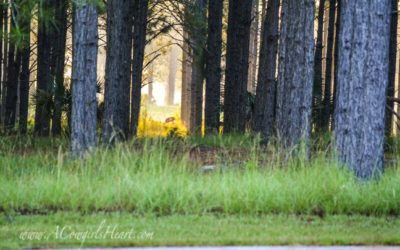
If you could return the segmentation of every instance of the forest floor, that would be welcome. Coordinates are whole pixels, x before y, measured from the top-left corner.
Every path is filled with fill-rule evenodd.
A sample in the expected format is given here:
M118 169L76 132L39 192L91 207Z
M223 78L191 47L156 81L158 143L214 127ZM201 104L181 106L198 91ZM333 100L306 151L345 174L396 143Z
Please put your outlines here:
M311 158L307 158L301 147L295 152L288 152L273 143L267 146L260 146L259 140L250 136L214 136L203 138L186 138L140 139L119 144L111 148L101 147L85 159L75 159L69 155L67 139L46 139L27 136L0 137L0 249L28 247L153 246L198 245L392 245L400 245L400 160L399 140L390 140L387 146L387 169L381 177L368 182L361 182L337 162L330 149L329 139L317 139L313 144Z

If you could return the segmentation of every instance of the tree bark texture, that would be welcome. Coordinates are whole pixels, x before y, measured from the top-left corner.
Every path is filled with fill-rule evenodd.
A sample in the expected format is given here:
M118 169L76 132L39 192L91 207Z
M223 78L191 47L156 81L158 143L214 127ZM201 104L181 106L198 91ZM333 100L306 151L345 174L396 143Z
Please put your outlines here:
M224 108L224 133L236 132L241 133L245 132L246 120L246 109L247 87L249 60L249 54L250 32L251 21L252 1L243 1L229 0L228 30L227 51L226 60L226 72L225 85Z
M276 123L278 134L284 146L291 147L298 145L301 141L308 142L310 134L312 95L313 80L314 74L313 70L314 64L314 41L313 37L314 27L314 0L283 0L282 5L282 17L279 56L280 60L279 67L279 74L277 92Z
M263 31L260 52L258 76L258 82L256 91L255 108L253 122L253 132L260 133L264 139L268 140L274 131L276 99L276 79L277 57L279 34L279 10L280 0L268 0L266 15L263 26Z
M132 17L131 12L132 8L130 0L109 0L107 8L107 48L105 86L105 96L104 101L105 105L102 137L102 141L107 144L115 140L123 139L127 137L129 130L130 84L131 51L132 49Z
M367 179L383 171L383 147L385 122L384 122L386 98L386 89L388 81L389 44L390 36L390 14L391 0L341 0L341 27L339 37L339 52L337 98L335 118L335 139L336 147L340 160L356 173L360 179Z
M213 1L209 1L208 6L208 35L207 40L206 63L206 69L205 73L206 81L205 108L205 123L206 133L219 133L220 121L220 106L221 84L221 66L222 44L222 31L223 9L223 0L215 0Z
M75 7L74 27L73 36L73 50L72 101L71 124L71 145L72 153L76 156L82 156L96 146L96 126L97 102L96 98L97 82L97 61L98 39L98 26L97 7L90 2L80 2Z
M131 99L131 134L136 137L139 120L141 100L142 76L143 68L143 64L146 41L146 29L147 25L148 5L148 0L137 0L137 13L134 17L133 50L132 80Z

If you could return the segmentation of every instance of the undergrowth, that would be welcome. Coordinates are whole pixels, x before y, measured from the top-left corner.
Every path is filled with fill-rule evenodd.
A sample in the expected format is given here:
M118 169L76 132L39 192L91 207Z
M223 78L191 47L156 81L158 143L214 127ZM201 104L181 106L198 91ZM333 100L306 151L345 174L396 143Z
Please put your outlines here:
M61 211L89 213L100 211L109 212L119 211L146 214L166 215L175 214L276 214L312 214L320 216L339 214L351 215L356 214L381 216L400 215L400 166L398 162L391 164L380 179L367 182L360 182L336 161L329 151L314 151L310 159L302 154L289 154L275 145L261 146L256 138L245 136L231 136L223 137L215 136L202 139L198 138L176 139L140 139L117 145L111 149L102 147L84 160L72 159L68 153L68 143L61 139L40 139L28 137L4 137L0 139L0 211L9 214L45 214ZM207 145L217 156L214 171L202 171L202 164L192 158L190 152L197 145Z

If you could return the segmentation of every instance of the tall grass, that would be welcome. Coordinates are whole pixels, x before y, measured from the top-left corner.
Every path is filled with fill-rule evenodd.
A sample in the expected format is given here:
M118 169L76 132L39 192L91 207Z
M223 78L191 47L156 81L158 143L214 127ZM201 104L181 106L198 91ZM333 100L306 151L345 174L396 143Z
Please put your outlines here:
M111 149L100 148L85 160L77 160L70 157L67 152L67 144L62 141L37 141L33 139L24 143L16 142L21 139L0 139L0 211L8 213L48 213L58 211L75 211L87 213L99 211L126 211L140 214L153 213L158 215L219 213L226 214L265 214L272 213L295 214L316 214L322 216L329 214L400 215L400 165L390 167L379 180L364 182L357 181L353 175L339 165L329 153L314 153L310 161L301 155L289 155L276 147L260 148L257 140L246 137L229 137L225 139L216 137L203 140L192 138L185 141L161 139L135 141L118 145ZM217 170L210 173L202 173L200 166L191 160L188 153L193 144L203 143L232 152L230 160L225 155L219 158ZM245 152L246 157L236 158L236 148Z

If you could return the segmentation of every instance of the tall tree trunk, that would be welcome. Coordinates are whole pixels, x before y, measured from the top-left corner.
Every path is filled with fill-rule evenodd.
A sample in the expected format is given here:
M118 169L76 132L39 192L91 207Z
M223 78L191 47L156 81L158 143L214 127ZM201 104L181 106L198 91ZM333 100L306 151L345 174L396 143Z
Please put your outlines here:
M131 134L136 137L138 126L140 113L141 99L142 78L144 55L145 51L148 9L148 0L136 0L138 4L136 8L137 12L134 16L133 51L132 79L131 102Z
M387 97L394 97L395 95L396 67L397 51L397 39L398 17L398 0L391 0L391 21L390 36L389 59L389 71L387 93ZM395 106L393 102L388 101L386 105L390 106L386 110L385 127L386 135L389 136L393 133L393 115L391 110L394 110Z
M259 15L260 17L259 8L259 0L252 0L253 2L252 13L252 22L250 30L250 37L249 60L249 70L247 84L247 91L253 94L255 94L256 90L256 84L257 62L258 56L257 54L258 50L259 28Z
M19 109L19 132L24 135L27 131L28 112L29 102L29 96L30 74L30 53L31 49L30 44L30 19L23 23L24 30L23 28L24 36L23 45L21 59L21 69L19 83L19 92L20 96Z
M277 100L276 121L278 133L285 147L293 147L299 144L303 140L307 143L310 136L312 94L314 71L313 73L314 59L314 41L313 37L314 29L314 0L283 0L282 11L282 17L280 43L280 53L279 76L277 90Z
M1 99L2 97L4 87L5 89L3 80L4 72L3 74L4 66L3 68L4 58L3 49L6 44L5 39L4 41L6 31L3 27L3 26L5 19L5 14L6 16L5 10L6 8L4 0L1 0L0 3L0 30L1 28L3 34L0 37L0 127L1 129L2 119L1 113L2 107Z
M178 58L179 49L177 46L173 45L172 44L170 52L169 65L169 70L168 81L166 97L166 104L169 105L173 105L174 103L175 89L176 76L177 72Z
M48 136L50 131L51 105L53 94L52 69L51 65L52 59L52 52L54 45L55 35L54 28L50 25L48 23L47 15L39 12L39 16L37 46L37 82L36 99L35 122L34 130L37 135L44 136ZM50 12L54 10L54 2L50 1L44 1L42 7L44 12Z
M14 41L9 41L8 61L7 86L6 98L5 107L5 120L4 124L6 130L11 131L15 126L16 115L18 87L18 78L20 70L21 60L21 53ZM13 18L11 18L10 33L16 28L16 24L17 12L15 8L11 8Z
M329 129L329 125L333 110L332 105L333 101L332 96L332 77L333 53L335 30L336 6L336 0L329 0L329 18L328 23L327 46L326 52L325 73L325 78L324 99L323 104L324 108L321 127L322 127L323 131L327 131Z
M323 80L322 76L323 72L323 53L324 43L323 42L324 28L325 0L319 0L318 15L318 24L316 44L314 58L314 74L313 97L313 123L317 131L320 131L322 127L323 93L322 94L323 86Z
M52 135L56 136L61 134L62 126L62 113L63 101L65 93L64 82L65 53L66 47L67 20L67 12L68 4L66 0L57 0L56 4L56 8L55 12L56 14L55 21L56 19L57 28L56 33L57 35L55 39L53 61L54 61L53 78L55 83L54 98L54 108L52 120Z
M154 65L155 65L154 61L152 61L149 66L149 70L148 85L148 104L153 104L154 97L153 95L153 91L154 73Z
M341 8L341 26L339 38L339 48L338 81L335 127L335 137L336 149L342 162L346 164L360 179L367 179L383 171L383 149L385 122L384 122L386 98L386 89L388 81L389 44L390 36L390 12L391 0L368 1L370 0L357 1L343 0Z
M11 131L15 127L16 115L17 104L18 92L18 78L20 70L21 60L21 52L17 49L15 45L11 45L12 49L9 50L9 60L8 64L9 68L8 67L7 89L5 113L5 127L7 131ZM10 52L13 50L15 52Z
M279 34L279 10L280 0L269 0L266 13L266 17L264 21L259 63L258 78L258 82L256 91L255 108L253 122L253 131L262 135L263 139L268 140L274 130L275 119L276 93L276 77L277 57Z
M227 50L226 61L226 73L224 105L224 133L237 132L242 133L245 131L246 119L246 109L247 87L249 60L249 53L250 31L251 19L252 1L242 1L230 0L229 3L228 30Z
M132 8L130 0L109 0L107 10L107 52L106 65L105 88L105 96L104 100L105 104L102 139L104 143L110 143L114 140L118 140L126 138L129 132L130 78L131 53L132 49L132 19L131 12Z
M335 115L333 115L337 112L335 111L336 107L337 89L338 84L338 72L339 52L339 44L341 21L341 4L342 0L337 0L336 14L335 35L335 41L334 62L334 75L333 88L333 92L332 109L333 107L332 123L331 127L333 131L335 127Z
M193 16L192 18L196 21L190 25L190 31L189 33L191 46L193 50L191 72L191 81L190 104L190 125L189 130L192 134L201 132L203 111L203 87L205 75L205 41L206 33L206 9L207 7L206 0L196 0L195 3Z
M96 99L97 81L97 57L98 35L98 25L97 8L94 3L87 1L81 1L75 8L73 39L73 63L72 70L73 74L72 79L72 102L71 125L71 145L72 153L76 156L82 156L96 145L96 123L97 103Z
M2 37L3 39L3 47L2 68L2 94L0 102L1 100L0 118L0 122L4 127L5 119L5 112L7 89L7 79L8 61L9 41L8 37L9 29L8 7L7 6L8 1L4 0L5 8L4 6L3 19L3 27L2 25L3 33Z
M221 66L222 44L222 31L223 9L223 0L216 0L208 2L208 35L207 40L206 63L205 77L206 79L205 108L205 123L206 133L219 133L220 121L220 106L221 84Z
M191 85L190 87L191 79L191 72L192 56L192 52L188 42L188 32L184 29L183 41L182 60L182 79L181 102L181 118L184 124L188 128L190 128L190 101Z

